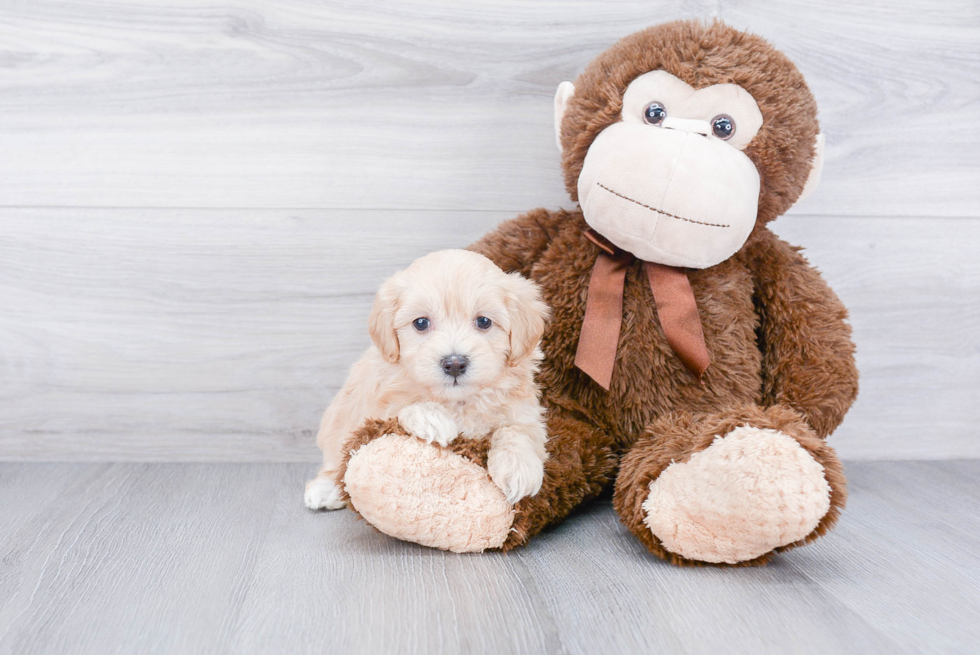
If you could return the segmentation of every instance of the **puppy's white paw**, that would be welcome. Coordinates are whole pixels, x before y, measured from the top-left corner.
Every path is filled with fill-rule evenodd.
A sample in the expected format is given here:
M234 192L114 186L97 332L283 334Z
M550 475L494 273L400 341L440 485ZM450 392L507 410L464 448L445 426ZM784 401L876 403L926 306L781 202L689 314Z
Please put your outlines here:
M327 477L318 475L317 477L307 483L304 498L306 507L312 510L317 510L321 509L334 510L343 508L347 504L341 498L341 490L335 482Z
M488 456L487 469L492 480L504 493L508 501L513 505L525 496L534 496L540 489L543 482L543 461L534 453L533 449L504 445L494 445L490 450Z
M442 446L446 446L458 436L459 431L453 419L443 407L433 402L426 402L410 405L402 409L398 414L399 423L408 433L429 443L435 442Z

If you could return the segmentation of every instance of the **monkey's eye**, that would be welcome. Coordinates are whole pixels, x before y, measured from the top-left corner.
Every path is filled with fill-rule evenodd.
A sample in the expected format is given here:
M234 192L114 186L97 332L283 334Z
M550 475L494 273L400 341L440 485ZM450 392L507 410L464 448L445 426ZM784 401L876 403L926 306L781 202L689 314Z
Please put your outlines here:
M430 320L425 317L419 317L414 320L412 324L415 329L419 332L425 332L430 326Z
M662 103L658 102L651 102L645 107L643 117L645 122L652 125L660 125L667 116L666 110Z
M481 330L487 330L493 325L492 320L485 316L481 316L476 319L475 323L477 328Z
M718 138L724 140L730 139L735 134L735 124L732 118L729 116L723 114L715 117L711 120L712 132Z

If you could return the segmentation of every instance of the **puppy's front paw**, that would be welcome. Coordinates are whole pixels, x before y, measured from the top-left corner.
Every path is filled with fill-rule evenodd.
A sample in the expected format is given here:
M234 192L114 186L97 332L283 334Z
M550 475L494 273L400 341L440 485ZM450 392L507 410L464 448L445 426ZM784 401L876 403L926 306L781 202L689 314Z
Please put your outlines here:
M341 498L341 490L333 480L323 475L319 475L307 483L304 497L304 501L307 508L314 510L324 509L331 510L342 509L347 504Z
M535 495L542 487L544 471L543 461L531 449L501 445L494 445L490 450L488 456L487 469L492 480L503 492L507 499L512 505L517 503L522 497Z
M425 402L407 406L398 413L398 420L401 425L408 433L429 443L435 442L442 446L446 446L458 436L458 429L455 423L443 407L435 403Z

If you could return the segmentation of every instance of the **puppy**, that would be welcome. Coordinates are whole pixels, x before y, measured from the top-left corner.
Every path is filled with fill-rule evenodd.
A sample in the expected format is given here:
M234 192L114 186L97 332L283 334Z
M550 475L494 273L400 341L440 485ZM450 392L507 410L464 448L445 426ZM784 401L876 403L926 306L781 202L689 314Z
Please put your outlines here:
M484 256L463 250L445 250L422 257L381 285L368 322L373 344L351 369L348 379L323 416L316 442L323 452L323 468L306 486L305 503L311 509L337 509L345 506L335 480L341 461L343 444L367 419L396 417L408 434L445 446L457 438L491 438L487 466L490 477L511 503L538 492L543 482L546 430L534 375L542 355L538 346L549 312L535 284L516 273L506 274Z

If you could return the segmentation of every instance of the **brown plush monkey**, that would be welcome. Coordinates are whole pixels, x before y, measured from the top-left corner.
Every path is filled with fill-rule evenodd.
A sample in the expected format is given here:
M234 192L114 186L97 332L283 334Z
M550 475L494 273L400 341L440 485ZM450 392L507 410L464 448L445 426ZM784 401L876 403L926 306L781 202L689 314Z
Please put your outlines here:
M777 238L766 226L812 188L819 176L823 151L813 98L796 66L764 40L721 24L683 21L654 26L623 39L593 61L575 82L560 85L554 107L566 187L582 209L570 212L539 209L505 223L471 247L508 271L519 271L538 283L554 317L541 343L545 356L539 378L548 412L549 454L542 491L506 509L466 508L467 493L458 493L452 510L433 508L419 478L363 492L386 472L372 469L374 458L389 471L399 452L374 453L372 439L399 426L379 423L367 425L353 443L347 490L391 499L367 519L379 527L390 512L412 520L413 533L394 535L456 550L518 547L612 483L615 508L624 523L651 552L674 563L762 564L776 552L816 539L833 525L846 499L845 481L838 458L824 440L839 425L858 392L846 308L796 249ZM445 451L433 446L440 488L472 488L472 498L484 498L489 478L472 473L485 465L485 450L459 439ZM470 521L446 521L447 510Z

